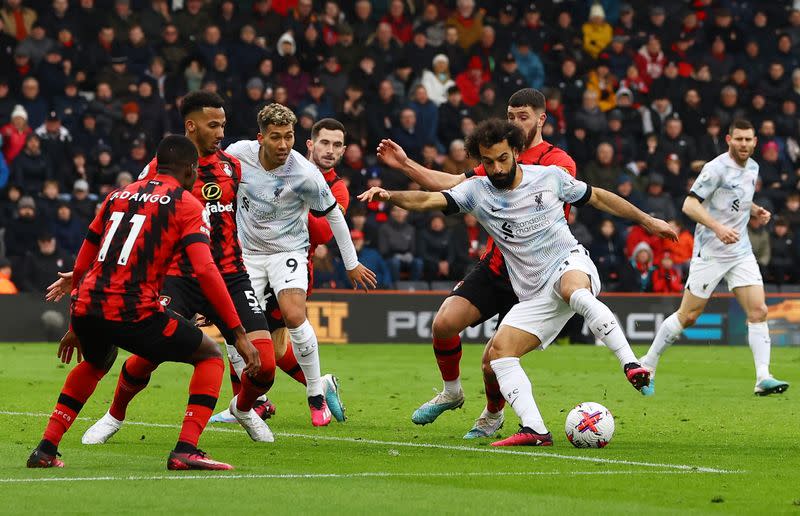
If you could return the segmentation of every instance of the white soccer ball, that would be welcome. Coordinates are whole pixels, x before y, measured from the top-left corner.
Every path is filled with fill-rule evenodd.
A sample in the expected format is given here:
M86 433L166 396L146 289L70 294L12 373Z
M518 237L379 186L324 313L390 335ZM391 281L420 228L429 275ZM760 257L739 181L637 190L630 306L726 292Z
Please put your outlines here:
M566 419L565 430L568 439L576 448L603 448L611 441L615 428L614 418L609 410L601 404L594 402L585 402L579 404L571 410Z

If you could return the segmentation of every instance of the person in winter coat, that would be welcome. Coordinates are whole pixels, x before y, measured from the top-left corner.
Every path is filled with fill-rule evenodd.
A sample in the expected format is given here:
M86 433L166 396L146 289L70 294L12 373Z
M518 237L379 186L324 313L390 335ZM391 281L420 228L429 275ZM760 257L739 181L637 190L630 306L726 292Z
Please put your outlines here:
M620 272L626 262L624 251L624 244L618 233L614 224L610 219L603 219L599 228L599 235L593 239L591 246L590 253L592 257L597 265L601 278L605 282L614 282L619 280Z
M42 147L40 138L34 132L28 135L24 149L13 162L13 172L14 182L22 187L23 191L30 195L38 193L41 189L44 182L54 176L52 165L48 157L45 153Z
M456 85L450 75L449 66L449 60L447 56L443 54L438 54L433 58L431 70L427 69L422 72L421 83L425 88L431 101L437 106L447 101L447 90Z
M788 282L796 282L798 275L796 271L797 265L797 254L795 249L794 236L786 220L776 216L770 240L770 246L771 256L768 267L768 276L774 283L781 284Z
M624 292L652 292L653 286L652 278L655 268L653 265L653 254L649 245L645 242L640 242L634 250L633 255L628 264L622 268L620 283L620 290Z
M607 47L611 42L613 37L613 28L606 20L605 12L601 4L597 4L592 5L589 11L589 21L582 26L583 40L583 49L593 58L597 58L601 51Z
M351 232L351 237L358 256L359 261L376 274L378 288L382 288L386 289L391 288L393 284L391 272L388 266L380 254L377 249L365 245L365 236L362 230L353 229ZM345 286L350 284L343 264L340 259L337 263L337 285Z
M652 276L653 292L658 293L682 293L684 286L683 279L681 271L673 262L669 253L665 253L660 263L653 272Z

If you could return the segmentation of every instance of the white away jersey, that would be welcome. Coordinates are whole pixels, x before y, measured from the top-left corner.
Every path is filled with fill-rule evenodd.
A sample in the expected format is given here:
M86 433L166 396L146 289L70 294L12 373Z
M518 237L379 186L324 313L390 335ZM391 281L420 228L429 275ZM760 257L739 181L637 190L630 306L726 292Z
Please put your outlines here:
M751 157L742 169L726 152L704 165L703 169L692 187L691 192L704 201L701 203L715 220L737 231L740 237L738 243L727 245L719 240L711 229L701 224L696 225L694 240L693 257L721 260L734 260L752 253L747 228L759 167Z
M474 176L450 190L442 192L451 198L459 211L472 213L495 241L506 261L512 285L521 302L537 295L578 243L568 228L563 209L564 202L579 206L587 202L591 194L591 188L585 183L574 178L558 166L519 165L522 171L522 182L512 190L496 189L487 177Z
M230 145L225 151L240 160L242 175L237 197L237 223L239 239L244 253L268 255L282 252L308 250L309 245L308 222L309 209L316 215L323 215L337 205L336 200L318 168L293 149L285 164L270 171L265 170L259 160L259 142L243 140Z

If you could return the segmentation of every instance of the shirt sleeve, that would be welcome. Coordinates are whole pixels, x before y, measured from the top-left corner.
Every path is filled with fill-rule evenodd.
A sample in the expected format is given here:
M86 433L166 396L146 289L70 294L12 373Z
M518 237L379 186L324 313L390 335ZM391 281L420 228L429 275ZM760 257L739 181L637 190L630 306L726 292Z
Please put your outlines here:
M698 198L701 202L710 197L719 186L720 182L720 178L719 174L715 168L709 164L706 164L690 190L690 194Z
M577 206L581 206L587 203L591 195L591 188L588 184L573 177L566 171L562 168L557 166L548 167L557 179L558 183L558 198L565 202Z
M467 213L473 211L477 203L477 197L480 179L472 178L462 182L449 190L442 192L447 201L448 205L444 212L448 215L456 213Z
M182 249L193 243L201 242L210 245L210 218L208 212L204 210L200 202L185 190L180 205L181 214L180 218L181 222L181 234L178 246Z
M328 185L319 171L314 171L317 173L308 174L298 190L298 193L308 205L310 211L314 216L321 217L325 215L337 206L337 201Z

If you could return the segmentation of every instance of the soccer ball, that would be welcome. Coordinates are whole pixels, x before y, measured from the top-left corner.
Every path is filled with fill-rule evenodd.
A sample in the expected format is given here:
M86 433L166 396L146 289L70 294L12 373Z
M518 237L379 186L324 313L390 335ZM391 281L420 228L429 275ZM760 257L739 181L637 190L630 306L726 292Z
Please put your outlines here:
M565 430L568 439L576 448L603 448L611 441L615 428L614 418L609 410L601 404L593 402L585 402L579 404L571 410L566 419Z

